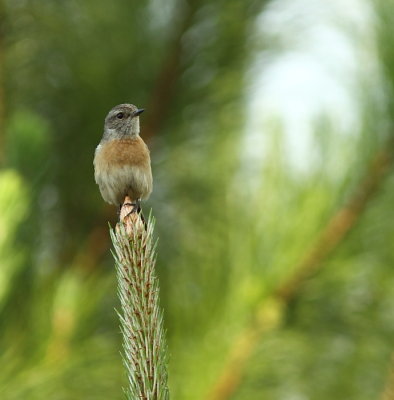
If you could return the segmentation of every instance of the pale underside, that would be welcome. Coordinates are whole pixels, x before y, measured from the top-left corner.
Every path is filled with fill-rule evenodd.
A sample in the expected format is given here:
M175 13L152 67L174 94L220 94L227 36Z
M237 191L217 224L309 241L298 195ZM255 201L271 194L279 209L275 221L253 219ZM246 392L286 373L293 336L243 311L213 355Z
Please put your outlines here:
M95 175L96 182L99 186L100 191L103 198L107 203L118 205L122 204L125 196L129 196L132 200L145 199L150 195L152 188L152 177L150 169L144 168L139 166L126 165L122 166L108 166L104 169L96 168Z

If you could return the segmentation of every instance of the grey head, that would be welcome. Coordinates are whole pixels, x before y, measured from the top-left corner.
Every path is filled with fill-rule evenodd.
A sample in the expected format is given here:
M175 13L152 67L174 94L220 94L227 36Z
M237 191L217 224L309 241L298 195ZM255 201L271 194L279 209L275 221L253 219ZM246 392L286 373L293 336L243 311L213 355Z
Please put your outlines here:
M123 138L129 136L138 136L140 131L139 120L139 116L145 109L138 109L135 105L129 104L120 104L111 109L105 119L103 140L118 139Z

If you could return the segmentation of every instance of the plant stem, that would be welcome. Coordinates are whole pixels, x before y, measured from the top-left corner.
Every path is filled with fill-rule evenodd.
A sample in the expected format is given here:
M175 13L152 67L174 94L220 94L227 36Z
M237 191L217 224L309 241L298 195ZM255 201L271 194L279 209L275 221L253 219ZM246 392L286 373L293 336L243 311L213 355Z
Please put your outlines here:
M150 216L146 225L139 213L133 211L130 199L126 197L120 213L120 220L115 229L110 231L112 240L115 250L114 256L116 264L118 287L118 294L121 305L121 312L118 313L120 320L123 339L123 361L127 371L128 379L128 387L125 391L128 400L160 400L169 399L169 393L167 383L167 350L163 325L163 316L159 304L159 291L158 280L155 275L156 243L153 238L154 224L154 219Z

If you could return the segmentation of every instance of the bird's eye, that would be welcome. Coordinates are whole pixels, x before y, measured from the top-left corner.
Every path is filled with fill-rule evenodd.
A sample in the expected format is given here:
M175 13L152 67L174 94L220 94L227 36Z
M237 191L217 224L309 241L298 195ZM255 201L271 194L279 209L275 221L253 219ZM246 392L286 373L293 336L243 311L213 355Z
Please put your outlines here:
M119 119L122 119L124 116L125 115L121 112L120 112L115 116Z

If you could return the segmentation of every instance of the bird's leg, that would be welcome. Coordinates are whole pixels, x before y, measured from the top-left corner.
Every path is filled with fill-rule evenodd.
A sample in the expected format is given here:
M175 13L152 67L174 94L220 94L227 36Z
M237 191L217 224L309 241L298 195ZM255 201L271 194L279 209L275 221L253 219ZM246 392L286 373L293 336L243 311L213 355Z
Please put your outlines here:
M146 231L147 227L147 224L141 210L140 199L133 200L128 196L126 196L123 203L121 207L120 216L120 220L124 222L124 221L128 221L134 224L139 220L140 224L142 222Z
M134 213L137 213L141 219L145 227L146 230L147 228L147 223L145 218L142 212L141 204L141 200L139 198L131 203L126 203L123 205L127 205L133 206L133 209L125 216L128 216Z
M132 213L136 211L136 203L134 202L125 202L127 203L120 204L119 207L118 212L118 216L120 216L121 211L124 206L133 206L133 208L126 216L131 214Z
M135 212L138 210L138 200L134 200L134 201L128 196L126 196L124 200L123 204L120 205L120 209L125 206L128 207L133 207L131 211L128 214Z
M141 204L141 200L139 199L136 200L136 206L137 204L138 210L136 211L140 212L142 211Z
M141 208L140 209L140 205L139 200L136 200L129 203L124 203L123 206L131 206L133 207L129 213L125 216L128 216L134 213L139 213Z
M126 215L129 215L133 213L138 213L139 210L138 205L136 202L134 202L130 204L129 205L133 206L132 210Z
M120 214L119 216L121 220L122 220L128 216L133 213L135 213L138 211L138 207L137 203L128 196L126 196L123 203L121 204L120 209Z
M138 207L137 212L139 215L141 219L144 224L146 231L147 229L147 223L142 211L141 202L141 201L139 198L136 202Z

